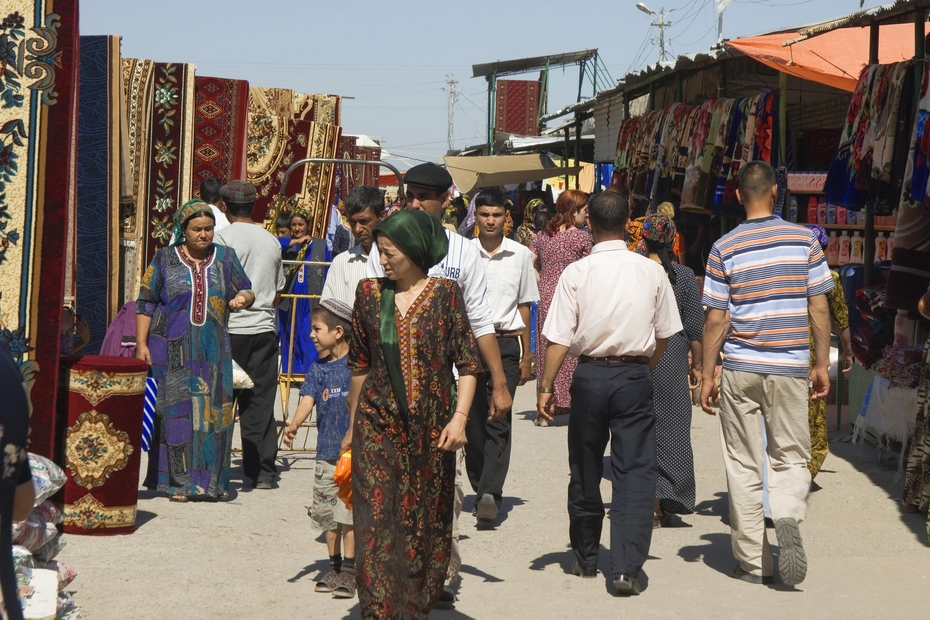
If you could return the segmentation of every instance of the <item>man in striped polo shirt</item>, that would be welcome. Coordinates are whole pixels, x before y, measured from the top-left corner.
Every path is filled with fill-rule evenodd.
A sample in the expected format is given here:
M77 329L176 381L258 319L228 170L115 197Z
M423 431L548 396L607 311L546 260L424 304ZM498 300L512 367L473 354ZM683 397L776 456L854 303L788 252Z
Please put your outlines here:
M721 432L729 495L729 508L733 552L739 563L732 571L734 577L752 583L773 583L772 553L765 532L762 498L763 451L767 452L767 476L770 502L779 548L779 570L783 583L790 586L803 582L808 565L797 523L804 519L811 479L807 464L810 458L810 439L807 412L808 398L823 399L829 390L828 365L830 318L825 294L833 288L833 281L816 235L803 226L785 222L773 216L777 188L773 168L765 162L751 162L739 170L737 197L747 210L747 220L714 244L707 263L703 300L708 309L703 340L702 409L713 416L719 399ZM721 345L724 353L722 380L718 390L713 378ZM817 365L809 371L809 325L813 333ZM764 417L767 449L763 449L763 427L760 415Z

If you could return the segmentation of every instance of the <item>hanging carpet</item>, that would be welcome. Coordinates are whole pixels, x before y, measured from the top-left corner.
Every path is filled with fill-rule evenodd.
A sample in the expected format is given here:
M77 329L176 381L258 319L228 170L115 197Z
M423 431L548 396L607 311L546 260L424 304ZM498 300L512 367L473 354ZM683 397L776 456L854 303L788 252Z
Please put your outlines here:
M196 94L196 108L194 126L193 185L193 196L200 197L199 186L206 178L214 177L225 183L234 179L246 179L246 139L248 120L249 86L247 81L197 76L195 80Z

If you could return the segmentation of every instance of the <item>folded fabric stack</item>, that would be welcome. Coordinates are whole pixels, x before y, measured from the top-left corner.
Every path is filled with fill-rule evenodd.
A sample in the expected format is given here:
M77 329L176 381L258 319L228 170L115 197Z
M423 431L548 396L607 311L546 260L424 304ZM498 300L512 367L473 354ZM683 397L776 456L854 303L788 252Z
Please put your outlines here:
M891 387L899 387L913 389L917 387L921 370L924 345L907 347L889 346L884 349L882 359L873 365L873 370L890 382Z
M850 325L853 353L860 364L867 368L871 368L883 358L884 349L893 344L895 312L884 306L886 288L884 285L869 287L857 290L854 305L860 316L856 318L854 313L850 313L851 321Z

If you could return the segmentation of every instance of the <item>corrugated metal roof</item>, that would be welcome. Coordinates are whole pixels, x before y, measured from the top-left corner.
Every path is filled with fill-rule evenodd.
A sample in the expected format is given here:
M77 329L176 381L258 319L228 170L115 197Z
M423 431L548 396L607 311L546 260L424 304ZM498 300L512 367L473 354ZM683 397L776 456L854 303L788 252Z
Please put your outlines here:
M547 62L550 67L556 67L579 63L590 59L597 55L597 48L586 50L512 60L500 61L473 65L473 77L485 77L493 75L501 76L510 74L521 73L543 69L547 66Z

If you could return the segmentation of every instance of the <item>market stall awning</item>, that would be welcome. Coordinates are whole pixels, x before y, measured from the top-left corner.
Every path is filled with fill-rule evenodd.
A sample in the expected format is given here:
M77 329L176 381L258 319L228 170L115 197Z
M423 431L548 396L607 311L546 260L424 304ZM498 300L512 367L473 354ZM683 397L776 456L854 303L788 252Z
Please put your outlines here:
M759 62L785 73L850 92L854 91L862 68L867 65L869 56L869 28L854 27L838 29L783 47L784 42L798 38L800 32L783 32L727 41L725 45L751 57ZM886 64L908 60L914 57L914 26L910 24L881 25L879 39L879 63Z
M548 156L540 153L530 155L461 157L444 157L445 164L453 179L458 190L464 194L480 188L531 182L567 174L576 175L581 168L576 166L564 168L557 167Z

